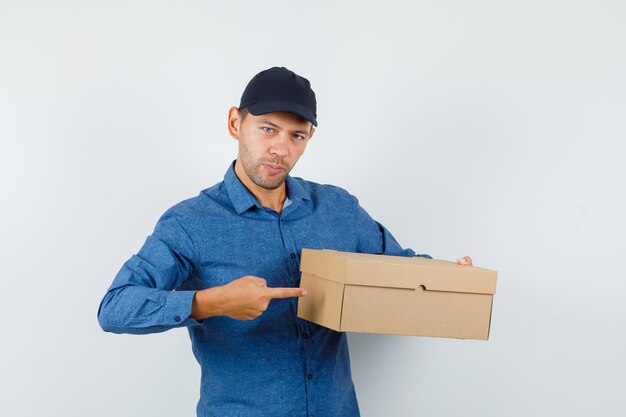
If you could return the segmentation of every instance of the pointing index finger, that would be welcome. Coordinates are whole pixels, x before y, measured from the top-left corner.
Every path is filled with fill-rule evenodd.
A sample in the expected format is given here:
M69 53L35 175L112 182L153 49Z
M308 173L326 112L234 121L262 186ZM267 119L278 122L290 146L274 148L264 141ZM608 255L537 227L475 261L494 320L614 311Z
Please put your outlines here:
M274 287L272 288L268 288L269 294L272 299L286 298L299 297L306 296L308 292L304 289L300 288L288 288Z

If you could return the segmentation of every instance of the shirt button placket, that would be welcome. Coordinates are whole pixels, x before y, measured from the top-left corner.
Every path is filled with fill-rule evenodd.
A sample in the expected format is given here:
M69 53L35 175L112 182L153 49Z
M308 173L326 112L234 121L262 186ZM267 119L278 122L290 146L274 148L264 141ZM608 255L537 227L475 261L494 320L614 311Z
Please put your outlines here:
M295 285L296 281L296 275L295 271L299 270L298 269L297 260L297 255L294 241L289 229L286 224L285 219L281 216L279 219L279 227L283 244L284 250L288 253L291 260L290 266L290 270L291 274L289 278L291 282Z
M288 251L291 262L290 267L292 275L291 280L295 285L295 273L298 269L298 259L294 245L294 243L288 227L285 227L285 219L281 216L279 219L279 227L285 250ZM313 374L307 371L306 376L306 384L310 386L307 390L308 401L309 407L312 400L312 389L311 385L313 382ZM309 347L307 342L304 346L305 363L307 368L312 365L309 362ZM309 334L304 330L300 328L302 340L309 341ZM314 417L314 415L310 413L310 417ZM295 300L294 302L294 308L295 306Z

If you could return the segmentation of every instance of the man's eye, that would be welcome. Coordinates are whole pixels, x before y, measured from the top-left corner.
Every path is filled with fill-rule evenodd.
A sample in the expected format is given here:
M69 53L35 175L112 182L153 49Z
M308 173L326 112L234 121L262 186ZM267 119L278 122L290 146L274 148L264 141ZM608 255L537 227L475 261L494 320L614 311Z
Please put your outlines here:
M266 132L267 133L271 133L273 132L273 128L267 127L262 127L262 130Z
M305 137L299 134L295 134L294 137L295 139L299 140L303 140L304 138Z

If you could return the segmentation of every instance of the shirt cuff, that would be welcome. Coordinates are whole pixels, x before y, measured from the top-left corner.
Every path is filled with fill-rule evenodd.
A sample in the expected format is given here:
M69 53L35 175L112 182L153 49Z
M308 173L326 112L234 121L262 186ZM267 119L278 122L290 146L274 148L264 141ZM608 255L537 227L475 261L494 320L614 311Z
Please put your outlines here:
M165 304L163 321L166 326L178 327L201 325L205 320L197 320L190 316L192 308L193 299L196 291L171 291L168 292Z
M433 259L430 255L426 254L415 254L416 257L421 257L431 259Z

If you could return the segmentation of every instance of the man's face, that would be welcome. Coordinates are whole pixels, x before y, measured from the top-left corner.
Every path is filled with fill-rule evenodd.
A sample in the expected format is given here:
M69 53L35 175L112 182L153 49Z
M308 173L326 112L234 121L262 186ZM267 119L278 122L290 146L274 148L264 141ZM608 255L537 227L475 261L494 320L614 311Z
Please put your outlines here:
M238 158L246 174L255 185L269 190L276 189L281 185L304 151L314 129L310 122L293 113L277 112L256 116L249 114L239 124L238 138L239 142L239 154Z

